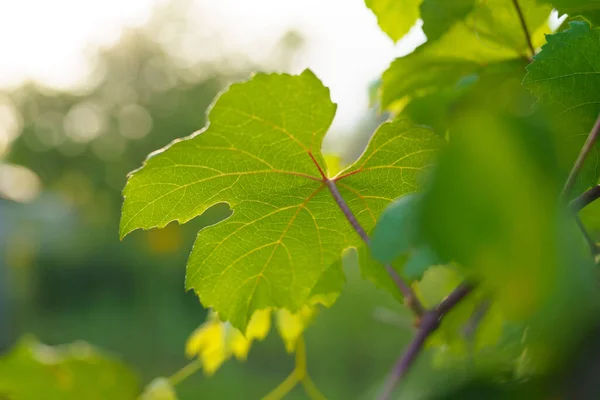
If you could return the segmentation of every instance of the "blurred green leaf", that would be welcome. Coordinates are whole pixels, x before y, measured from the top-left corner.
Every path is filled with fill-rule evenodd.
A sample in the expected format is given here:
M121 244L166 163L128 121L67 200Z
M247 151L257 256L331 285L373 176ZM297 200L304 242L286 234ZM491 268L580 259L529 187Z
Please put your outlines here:
M410 279L420 279L428 267L435 265L442 264L443 262L437 254L427 245L421 245L414 250L405 264L403 268L403 275Z
M455 124L452 140L448 149L441 155L429 189L424 195L419 222L425 240L443 257L460 263L470 277L481 282L481 286L491 295L508 322L521 322L529 324L527 344L539 346L535 352L545 359L546 366L552 365L576 338L561 331L560 327L567 324L583 328L597 302L591 262L573 220L560 211L559 194L562 183L557 172L547 165L553 153L553 135L539 126L535 128L521 120L493 116L475 109L469 117ZM562 347L555 345L562 342Z
M68 345L52 347L43 344L31 337L25 337L18 342L15 347L0 359L0 397L22 400L97 400L130 400L136 397L139 389L136 375L120 361L100 352L85 342L77 342Z
M371 9L377 18L379 25L384 32L395 42L402 38L416 22L419 17L419 5L422 0L365 0L366 6Z
M139 400L177 400L177 396L174 388L170 383L168 379L160 377L155 379L147 385Z
M227 202L235 212L228 220L200 231L188 263L186 286L198 293L204 306L212 308L243 332L253 311L269 307L284 308L294 312L316 300L311 295L312 288L319 284L319 298L330 292L335 297L344 276L333 271L326 282L321 279L326 270L339 260L343 248L363 246L362 242L346 220L328 191L320 172L325 166L320 150L322 140L334 116L335 106L329 98L329 90L308 70L298 76L257 74L248 82L235 84L216 101L210 112L210 124L206 129L151 155L142 168L132 173L124 190L124 203L121 224L121 237L138 228L163 227L172 220L183 223L199 215L214 203ZM334 178L345 201L367 231L371 229L381 211L395 198L418 189L417 174L430 165L441 142L428 130L403 121L381 125L361 158Z
M461 21L472 11L475 6L475 0L457 0L453 1L437 0L423 0L421 7L421 16L423 20L423 30L427 37L430 41L438 39L457 22Z
M385 209L378 221L371 236L371 250L373 258L385 264L392 262L400 256L412 249L416 241L416 207L420 197L416 194L408 194L396 200Z
M569 24L570 29L547 36L548 42L534 58L534 62L527 67L528 72L523 82L539 99L539 103L549 110L549 114L555 116L553 122L566 133L562 137L561 156L565 165L573 164L600 111L600 78L595 68L600 60L600 30L591 28L587 22L575 21ZM600 176L599 162L600 156L596 145L593 152L588 157L579 179L581 189L597 183Z

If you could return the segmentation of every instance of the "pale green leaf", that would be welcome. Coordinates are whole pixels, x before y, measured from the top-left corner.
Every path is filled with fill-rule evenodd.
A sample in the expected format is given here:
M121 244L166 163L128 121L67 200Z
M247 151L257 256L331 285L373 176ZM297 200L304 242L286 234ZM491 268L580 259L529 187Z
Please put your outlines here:
M395 42L402 38L411 28L416 22L419 17L419 5L422 0L365 0L365 4L370 8L377 18L380 28Z
M534 62L527 67L528 72L523 84L539 97L539 103L548 109L554 117L556 125L562 127L566 133L561 153L565 165L572 165L580 150L600 111L600 73L598 67L600 60L600 30L591 28L587 22L570 22L570 29L548 36L548 42L535 57ZM584 171L580 176L580 186L585 187L595 184L600 176L598 165L600 158L597 148L587 158Z
M138 228L162 227L173 220L183 223L199 215L214 203L225 202L234 210L230 218L199 233L188 263L186 281L187 288L195 290L204 306L213 308L220 316L243 331L254 311L270 307L287 309L293 312L316 302L332 303L344 279L340 268L328 270L340 257L343 249L363 245L326 188L321 143L335 113L335 106L329 98L329 92L309 70L298 76L257 74L248 82L235 84L216 101L209 114L210 125L206 129L151 155L142 168L131 174L124 191L125 198L121 222L121 237ZM416 190L418 172L431 164L435 151L442 144L429 130L402 121L382 125L359 161L334 178L349 206L367 231L371 229L380 213L392 199ZM326 281L321 280L324 274L330 274Z
M24 400L103 400L107 399L120 400L130 400L136 397L139 389L136 375L121 362L108 355L104 354L88 344L83 342L53 347L45 345L30 337L25 337L18 342L14 348L0 358L0 398Z
M170 383L168 379L160 377L155 379L147 385L139 400L177 400L177 396L174 387Z

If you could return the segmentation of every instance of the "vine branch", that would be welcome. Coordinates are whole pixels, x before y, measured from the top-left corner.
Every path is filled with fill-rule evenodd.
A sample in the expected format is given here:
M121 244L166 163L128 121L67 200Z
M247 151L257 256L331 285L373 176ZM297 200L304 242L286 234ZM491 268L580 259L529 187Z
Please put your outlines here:
M585 226L581 220L577 215L577 213L600 197L600 185L598 185L588 190L573 200L569 204L569 210L575 215L575 219L585 239L589 246L593 256L600 254L600 248L587 230Z
M364 242L368 245L370 244L370 240L365 230L360 224L353 213L350 209L340 193L334 180L330 179L326 179L325 182L331 193L335 201L348 221ZM422 316L424 313L424 308L410 287L399 275L391 265L385 265L386 272L387 272L401 292L409 308L418 316Z
M426 310L420 302L414 292L390 265L385 265L386 270L401 291L407 304L419 318L417 325L417 334L404 353L395 364L386 384L381 400L387 400L398 382L408 371L416 358L420 353L427 339L439 326L444 316L450 311L466 296L473 290L473 285L466 283L461 284L434 308ZM351 225L366 244L370 245L370 240L367 234L350 209L336 186L335 179L325 179L324 181L337 204Z
M569 204L569 208L573 213L577 213L590 204L599 198L600 198L600 185L598 185L588 190L573 200Z
M379 400L388 400L398 382L405 376L413 362L422 350L426 340L430 335L438 329L444 316L450 311L465 297L473 290L474 286L467 283L460 285L443 300L442 300L438 306L425 312L421 319L421 323L418 329L416 336L400 358L396 362L388 379L382 394Z
M531 54L532 58L535 54L535 49L532 42L530 33L529 32L525 18L521 8L518 2L518 0L512 0L514 6L517 12L527 43L528 46L531 52Z
M561 198L565 200L568 198L571 191L574 185L578 175L583 166L586 159L598 138L600 131L600 113L593 127L588 136L568 177L564 187L561 194Z

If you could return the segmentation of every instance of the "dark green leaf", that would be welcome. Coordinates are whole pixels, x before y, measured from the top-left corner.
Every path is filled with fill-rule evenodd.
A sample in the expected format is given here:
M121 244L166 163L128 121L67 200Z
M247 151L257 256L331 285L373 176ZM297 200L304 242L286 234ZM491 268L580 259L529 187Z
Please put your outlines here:
M395 201L387 207L379 219L373 231L371 238L371 249L373 258L385 264L389 264L405 253L412 249L416 242L416 207L419 200L419 196L415 194L409 194Z
M554 115L553 121L563 132L560 156L564 165L572 165L580 150L600 111L600 75L597 71L597 66L600 61L600 30L591 28L587 22L570 22L570 29L548 36L548 42L536 56L533 63L528 66L524 83L535 95L539 96L539 103L548 110L550 115ZM579 182L581 189L597 183L600 176L599 162L600 156L596 147L588 157Z

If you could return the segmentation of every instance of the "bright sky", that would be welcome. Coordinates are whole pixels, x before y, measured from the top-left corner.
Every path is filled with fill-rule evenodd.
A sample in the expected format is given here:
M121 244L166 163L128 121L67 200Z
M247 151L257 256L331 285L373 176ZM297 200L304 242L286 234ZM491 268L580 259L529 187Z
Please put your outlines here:
M292 27L305 37L305 52L295 63L292 72L299 72L309 66L331 90L333 100L338 104L338 115L334 124L341 130L349 129L365 113L368 101L367 90L369 83L379 76L393 58L408 52L425 39L419 28L415 30L397 47L379 30L375 18L360 0L191 0L190 19L197 15L199 21L211 21L222 38L219 46L245 54L251 59L263 54L266 48ZM148 19L154 6L169 0L16 0L0 2L0 87L14 87L28 79L36 80L48 86L67 89L78 85L89 76L91 65L89 61L89 51L99 45L110 45L118 40L123 27L143 25Z

